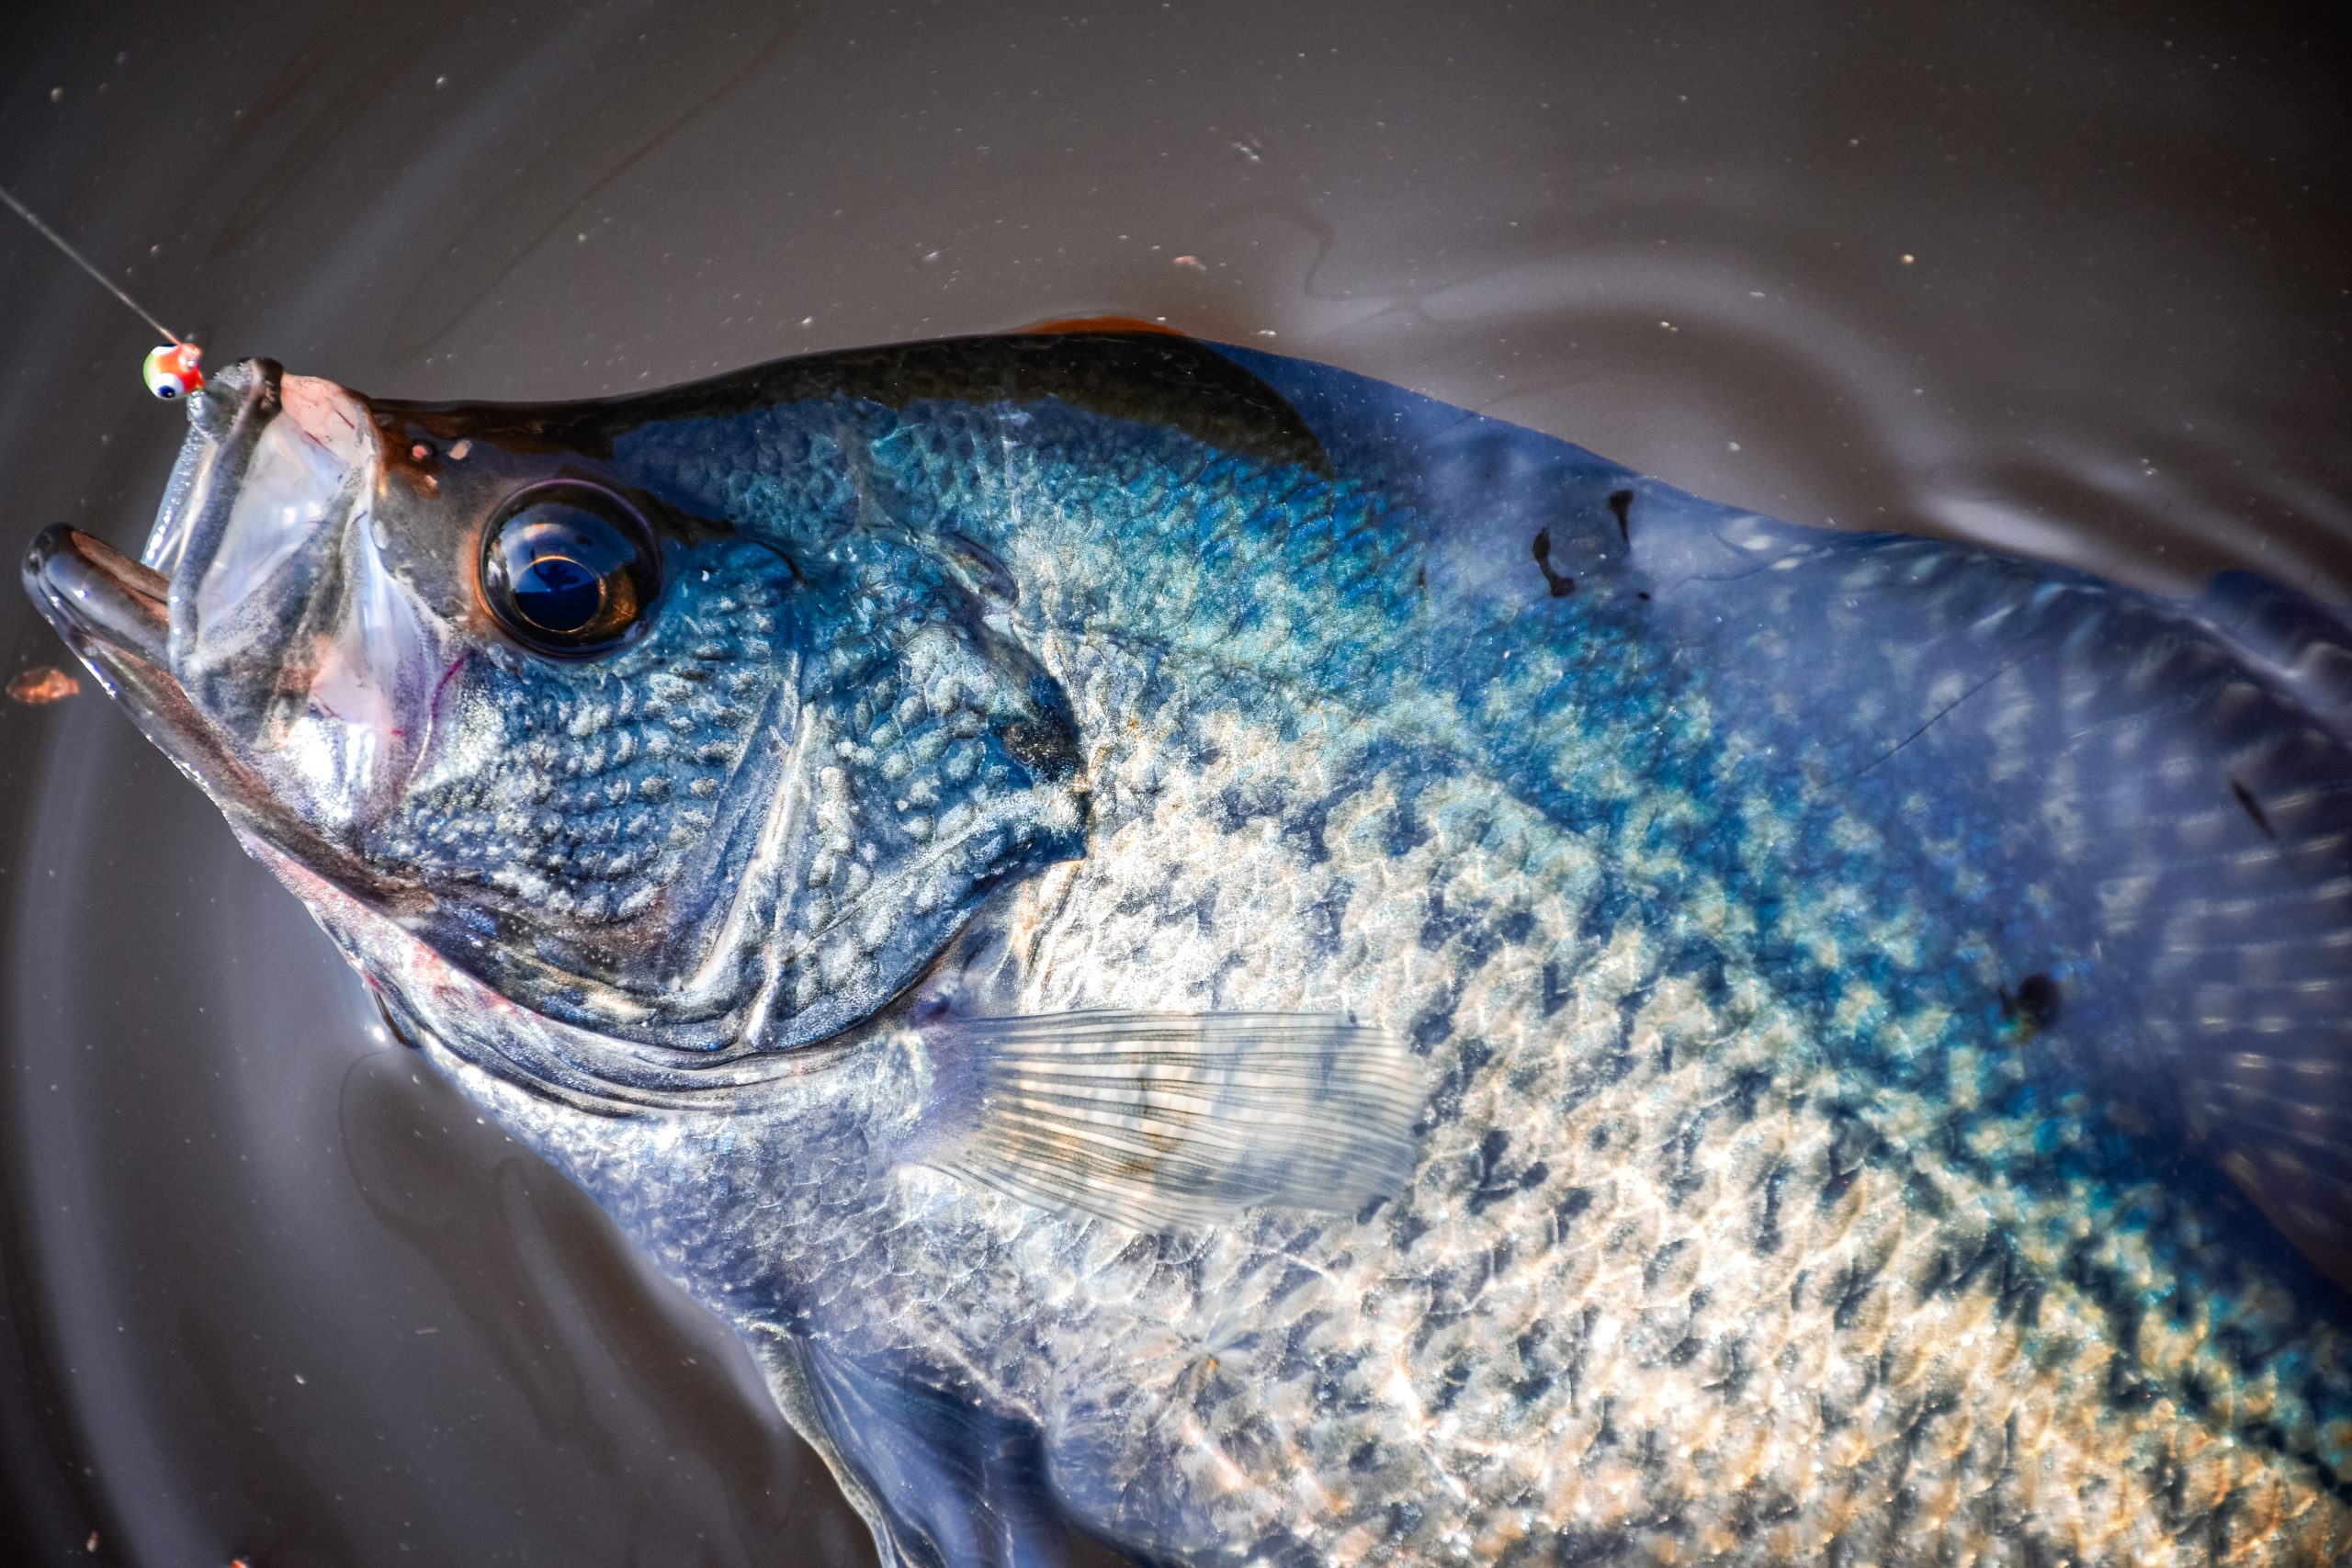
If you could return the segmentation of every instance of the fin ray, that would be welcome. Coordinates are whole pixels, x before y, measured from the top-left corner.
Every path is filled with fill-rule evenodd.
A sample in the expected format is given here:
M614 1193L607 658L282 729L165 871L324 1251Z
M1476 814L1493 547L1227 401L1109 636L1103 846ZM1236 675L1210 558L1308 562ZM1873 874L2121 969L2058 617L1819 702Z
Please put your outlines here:
M1422 1104L1422 1065L1385 1032L1327 1016L1253 1013L1148 1013L1103 1010L925 1024L943 1058L944 1132L913 1155L916 1160L1043 1208L1076 1210L1143 1230L1216 1224L1255 1203L1344 1212L1400 1188L1412 1168L1413 1126Z
M1046 1568L1070 1562L1078 1554L1075 1524L1054 1490L1041 1434L1030 1423L979 1407L969 1399L902 1371L854 1359L818 1340L800 1345L797 1359L837 1470L847 1465L886 1568Z

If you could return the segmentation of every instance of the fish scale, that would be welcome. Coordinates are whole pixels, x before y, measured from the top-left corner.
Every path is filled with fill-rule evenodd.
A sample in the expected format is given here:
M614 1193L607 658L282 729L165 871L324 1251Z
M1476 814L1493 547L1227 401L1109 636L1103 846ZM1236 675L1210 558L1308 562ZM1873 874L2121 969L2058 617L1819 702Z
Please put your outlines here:
M447 724L357 872L222 783L214 788L253 849L304 897L435 1066L589 1190L664 1269L736 1327L897 1562L1051 1562L1075 1528L1156 1562L2333 1562L2352 1550L2352 1359L2340 1298L2249 1219L2239 1188L2325 1267L2345 1175L2339 953L2352 931L2352 783L2330 670L2343 628L2281 589L2230 582L2193 607L1948 544L1805 530L1702 502L1572 447L1323 368L1173 339L1098 333L860 350L635 400L546 411L366 404L393 451L473 450L412 502L388 479L373 502L400 586L454 627L481 612L445 541L549 464L660 519L669 597L642 634L595 659L536 662L492 641L451 665ZM34 564L35 592L184 752L214 739L48 589L112 569L69 538ZM239 438L212 399L263 408L272 375L232 367L192 407L191 464ZM614 869L621 781L672 858ZM158 537L212 537L235 522L179 484ZM636 926L599 918L604 881L660 885ZM648 803L653 739L707 771ZM464 863L488 819L537 881ZM496 715L527 715L534 746L500 748Z
M1955 1553L2000 1539L2089 1557L2203 1552L2132 1481L2133 1457L2170 1423L2132 1417L2141 1391L2110 1371L2113 1277L2171 1275L2162 1190L2033 1170L2042 1107L1983 1119L1969 1102L2018 1092L2018 1065L1982 1018L1899 1017L1852 983L1849 952L1875 931L1813 929L1843 888L1873 885L1870 834L1846 845L1838 880L1784 915L1778 975L1711 931L1706 962L1741 978L1660 974L1674 931L1627 931L1594 953L1571 924L1606 860L1680 884L1689 876L1657 766L1617 787L1640 801L1602 852L1529 810L1510 814L1456 766L1408 783L1426 837L1392 855L1396 779L1317 797L1323 826L1311 839L1226 806L1278 770L1293 798L1353 769L1356 718L1284 714L1271 727L1199 701L1206 671L1176 664L1197 622L1199 598L1158 581L1088 581L1066 535L987 541L1057 561L1076 626L1039 629L1039 647L1081 703L1081 729L1115 737L1125 724L1182 746L1175 786L1159 759L1093 757L1097 798L1151 800L1130 822L1106 816L1048 919L1010 915L1053 954L1023 966L1022 1011L1109 1004L1303 1005L1327 986L1412 1034L1444 1070L1413 1192L1367 1223L1385 1263L1376 1282L1245 1305L1250 1273L1211 1288L1159 1264L1112 1283L1031 1209L1005 1201L988 1243L899 1213L837 1228L794 1216L769 1233L786 1248L817 1235L906 1237L913 1254L869 1259L826 1304L823 1332L863 1353L911 1352L952 1367L1079 1449L1121 1454L1097 1522L1154 1548L1216 1559L1221 1544L1285 1534L1314 1558L1489 1562L1606 1540L1766 1557L1920 1546L1911 1508L1939 1510ZM2167 1463L2175 1491L2276 1487L2278 1519L2232 1546L2322 1555L2345 1538L2340 1483L2222 1453ZM1249 1245L1324 1280L1349 1278L1359 1231L1257 1221ZM1474 964L1455 951L1481 931L1431 931L1432 887L1457 908L1506 905L1536 914L1535 930ZM1532 1185L1481 1204L1474 1130L1514 1123L1547 1168ZM1579 705L1582 800L1611 774L1602 719L1648 730L1658 721L1627 691ZM1070 1301L1051 1344L1003 1358L1004 1309L978 1309L956 1283L998 1302ZM2099 1421L2067 1427L1995 1396L2022 1365L2033 1384L2095 1394ZM1204 1360L1147 1348L1240 1311L1283 1356L1233 1346ZM1544 996L1566 985L1565 1042L1617 1032L1624 1047L1572 1089L1569 1053L1544 1045ZM1337 897L1350 938L1321 960L1276 938L1305 908ZM1141 1428L1110 1433L1111 1411L1071 1424L1086 1388L1116 1374ZM2231 1381L2227 1358L2194 1341L2173 1345L2172 1376ZM1838 1063L1833 1032L1902 1068L1909 1093ZM1284 664L1311 672L1328 656L1298 626L1353 625L1310 614L1284 629ZM1575 751L1562 718L1502 764ZM1510 681L1460 666L1438 710ZM2136 1230L2088 1249L2093 1216L2138 1211ZM1658 1108L1746 1104L1747 1113L1673 1125ZM1315 1517L1303 1516L1283 1470L1322 1479ZM2340 1337L2306 1324L2314 1356L2343 1371ZM1742 853L1787 874L1771 827ZM789 1272L818 1280L842 1266L800 1252ZM2040 1474L2014 1480L2020 1420ZM1136 608L1153 598L1181 620L1164 634ZM1383 1399L1364 1385L1365 1362L1396 1369ZM1543 1348L1563 1318L1577 1326L1555 1363ZM1810 1018L1788 1000L1838 979ZM1917 919L1894 913L1898 946L1918 947ZM1799 1187L1767 1222L1756 1195ZM1136 995L1099 990L1109 975L1136 976ZM1248 905L1235 908L1235 865L1250 866ZM1251 696L1293 683L1270 677L1258 663Z

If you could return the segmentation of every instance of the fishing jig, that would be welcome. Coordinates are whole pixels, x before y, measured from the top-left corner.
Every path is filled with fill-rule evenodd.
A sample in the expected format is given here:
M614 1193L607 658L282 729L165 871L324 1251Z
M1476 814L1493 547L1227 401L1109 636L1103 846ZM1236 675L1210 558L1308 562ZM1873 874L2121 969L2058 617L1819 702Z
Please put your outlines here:
M0 187L0 198L37 231L169 341L148 353L141 370L147 389L159 399L175 401L200 389L205 383L200 368L201 348L173 333L7 190Z
M143 364L143 377L149 391L160 399L171 401L200 389L205 382L199 366L201 352L196 345L177 341L152 349Z

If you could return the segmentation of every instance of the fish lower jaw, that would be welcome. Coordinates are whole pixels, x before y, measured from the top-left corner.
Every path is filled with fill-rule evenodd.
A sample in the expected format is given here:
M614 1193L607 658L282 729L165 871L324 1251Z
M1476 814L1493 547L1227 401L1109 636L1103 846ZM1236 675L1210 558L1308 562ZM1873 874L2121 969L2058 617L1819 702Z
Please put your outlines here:
M103 664L107 653L136 658L164 672L168 632L168 581L162 574L129 558L96 538L60 524L43 531L29 548L23 569L27 587L40 610L102 679L107 675Z

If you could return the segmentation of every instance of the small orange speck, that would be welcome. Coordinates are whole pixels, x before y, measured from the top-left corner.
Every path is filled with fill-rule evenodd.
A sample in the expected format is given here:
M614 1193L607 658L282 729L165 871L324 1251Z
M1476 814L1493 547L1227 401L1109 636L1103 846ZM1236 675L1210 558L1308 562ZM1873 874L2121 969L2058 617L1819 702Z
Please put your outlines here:
M44 705L62 701L78 694L82 687L74 677L52 667L39 666L23 671L8 682L5 691L10 699L30 705Z
M1205 265L1197 255L1182 254L1172 258L1172 265L1201 271L1208 270Z
M1903 254L1900 259L1903 265L1908 265L1915 264L1916 256L1911 254Z

